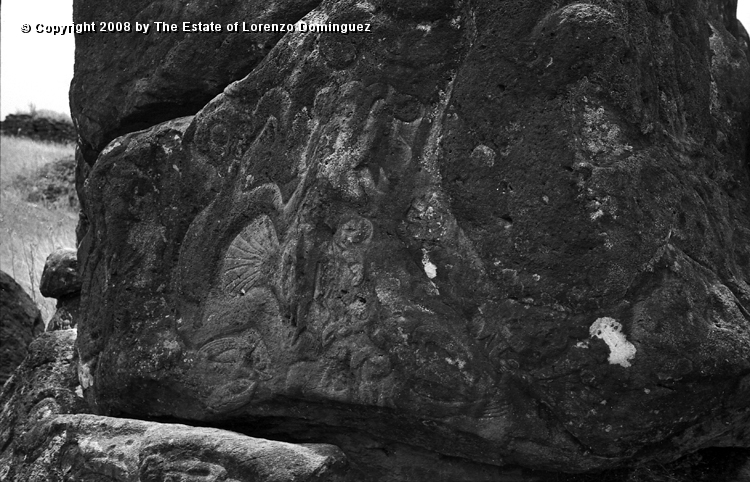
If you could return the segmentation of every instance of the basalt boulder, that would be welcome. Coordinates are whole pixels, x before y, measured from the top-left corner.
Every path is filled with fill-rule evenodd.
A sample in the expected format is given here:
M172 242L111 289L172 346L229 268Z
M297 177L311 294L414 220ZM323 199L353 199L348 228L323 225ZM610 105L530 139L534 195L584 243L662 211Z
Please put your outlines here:
M368 25L368 32L288 32L246 77L230 85L197 113L117 138L101 152L84 184L85 223L78 252L84 279L78 340L85 397L100 414L142 417L173 417L297 439L334 440L350 455L393 444L455 460L499 466L512 464L558 471L583 472L651 461L665 462L707 446L750 446L750 88L750 65L740 45L731 2L683 1L556 3L517 1L437 2L325 1L304 18L308 23Z
M11 276L4 272L0 271L0 388L10 378L16 368L21 364L28 352L28 346L34 337L44 331L44 323L40 311L31 298Z
M80 139L79 145L87 163L92 164L103 147L115 137L127 132L145 128L176 117L195 113L229 84L246 76L283 35L279 26L295 22L317 5L321 0L288 0L262 1L185 2L138 0L120 3L115 7L92 0L74 1L74 22L95 29L76 35L76 68L70 91L71 111ZM221 26L221 31L194 31L194 26L202 23L213 23ZM226 25L238 23L237 31L229 32ZM263 25L275 25L274 31L262 30Z
M75 249L69 248L60 248L50 253L46 260L40 283L40 292L46 297L53 298L57 300L55 313L48 323L47 330L65 329L75 327L77 323L80 300L81 280L78 271L77 253Z

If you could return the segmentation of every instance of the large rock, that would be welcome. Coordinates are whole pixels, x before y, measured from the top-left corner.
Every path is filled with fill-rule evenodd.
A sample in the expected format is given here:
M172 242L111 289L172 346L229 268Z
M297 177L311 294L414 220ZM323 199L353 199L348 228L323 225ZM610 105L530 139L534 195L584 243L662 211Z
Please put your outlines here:
M304 18L308 23L369 23L370 33L288 33L247 77L229 87L193 117L178 118L116 139L101 153L85 183L87 229L79 250L84 284L80 328L81 380L87 398L100 413L240 424L250 430L335 441L351 454L389 441L420 451L493 465L515 464L563 471L587 471L652 460L665 461L708 446L750 446L750 180L749 176L750 66L737 41L731 2L597 2L562 5L528 1L467 3L326 1Z
M28 352L28 346L34 337L44 330L44 323L39 309L30 297L16 281L7 273L0 271L0 388L24 359Z
M80 137L79 145L87 162L92 165L99 151L116 136L148 127L172 118L195 113L233 81L243 78L261 61L283 34L279 31L269 32L227 32L226 24L245 21L247 31L252 28L250 24L286 24L295 22L318 4L321 0L285 0L230 2L184 2L140 0L118 3L116 7L93 0L74 1L74 22L79 23L94 23L97 33L76 35L75 72L70 91L71 112ZM221 32L201 32L183 31L183 22L221 24ZM157 31L157 23L176 24L178 31ZM147 34L136 31L136 23L150 26Z
M64 330L42 335L32 344L29 356L0 395L0 448L0 481L59 481L152 482L174 480L197 482L204 481L248 482L261 480L271 482L342 481L348 469L346 459L337 447L320 444L298 445L253 438L224 430L96 416L84 413L89 409L79 394L74 350L75 330Z
M207 480L227 482L334 482L343 480L347 464L342 453L335 447L327 445L298 445L252 438L222 430L89 415L60 415L37 423L37 430L28 437L27 444L36 450L22 460L13 460L3 469L17 480L66 480L108 482L157 482L175 480L195 482Z
M29 347L29 354L0 392L0 480L16 481L25 480L47 480L16 476L20 472L27 455L34 454L40 445L39 436L43 437L51 418L61 414L90 412L80 392L75 359L75 330L63 330L50 333L43 333L33 341Z

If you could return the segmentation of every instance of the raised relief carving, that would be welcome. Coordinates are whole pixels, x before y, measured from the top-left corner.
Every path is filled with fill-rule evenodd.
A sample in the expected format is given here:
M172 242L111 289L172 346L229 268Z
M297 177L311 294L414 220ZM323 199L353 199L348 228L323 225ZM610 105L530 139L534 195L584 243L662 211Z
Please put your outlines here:
M270 368L271 362L267 347L257 331L249 329L236 336L220 338L209 342L202 346L198 351L199 361L199 371L209 385L216 383L207 400L208 408L214 411L224 411L234 409L249 402L252 398L260 381L271 379Z
M227 470L221 465L192 458L176 458L158 454L146 456L139 469L139 481L144 482L237 482L236 479L227 479Z
M279 249L279 243L274 225L267 215L262 215L245 227L242 231L231 243L225 256L222 269L222 285L225 292L237 295L244 295L253 288L270 285L271 278L275 273Z

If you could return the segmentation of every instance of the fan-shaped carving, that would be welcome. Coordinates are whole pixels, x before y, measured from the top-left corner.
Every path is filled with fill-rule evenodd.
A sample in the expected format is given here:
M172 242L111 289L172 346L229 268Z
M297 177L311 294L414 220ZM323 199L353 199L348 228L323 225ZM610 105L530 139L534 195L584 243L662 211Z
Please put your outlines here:
M223 287L226 292L242 296L252 288L269 285L269 282L275 268L275 260L279 251L279 242L274 225L268 216L262 215L245 228L231 243L225 255L223 266Z

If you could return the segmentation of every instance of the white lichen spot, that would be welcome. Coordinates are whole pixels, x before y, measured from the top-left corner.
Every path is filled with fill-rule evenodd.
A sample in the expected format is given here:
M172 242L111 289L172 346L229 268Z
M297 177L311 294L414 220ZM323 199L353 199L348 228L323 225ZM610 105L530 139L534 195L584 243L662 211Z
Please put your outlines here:
M603 317L596 320L590 327L590 336L602 339L608 346L610 350L610 354L608 360L610 364L617 364L623 367L631 367L630 359L633 359L636 353L636 348L632 343L628 342L625 336L622 332L622 325L614 319L609 317Z
M463 369L465 366L466 362L458 358L454 359L450 358L451 357L446 357L445 360L447 363L453 366L458 366L459 369Z
M430 32L432 28L431 24L427 23L421 23L416 26L417 31L418 30L426 32L424 33L428 33Z
M590 215L591 220L593 221L604 215L604 211L602 209L598 209Z
M117 141L113 141L108 145L107 145L100 155L105 155L121 145L121 143Z
M434 279L437 275L437 269L436 265L431 262L428 255L427 251L424 247L422 250L423 254L422 262L424 267L424 270L429 279Z

